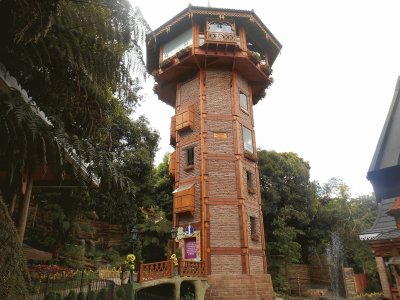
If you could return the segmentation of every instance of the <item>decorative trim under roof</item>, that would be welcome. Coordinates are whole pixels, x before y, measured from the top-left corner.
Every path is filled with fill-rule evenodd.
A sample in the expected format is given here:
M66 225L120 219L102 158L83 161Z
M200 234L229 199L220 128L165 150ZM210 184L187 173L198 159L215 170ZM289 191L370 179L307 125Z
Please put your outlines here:
M203 7L198 6L194 6L190 5L185 9L156 29L149 35L153 36L155 38L164 32L169 32L172 26L178 23L185 18L192 18L194 14L201 15L212 15L220 17L222 19L226 17L233 17L248 18L252 22L258 25L259 29L264 32L268 40L272 41L272 42L279 50L283 47L276 38L259 18L255 13L254 10L249 11L247 10L241 10L221 8Z

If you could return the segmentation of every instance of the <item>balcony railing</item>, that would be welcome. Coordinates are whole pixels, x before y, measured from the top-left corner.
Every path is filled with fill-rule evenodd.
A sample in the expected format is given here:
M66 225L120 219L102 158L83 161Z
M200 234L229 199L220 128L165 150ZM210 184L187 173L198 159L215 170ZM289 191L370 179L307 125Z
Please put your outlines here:
M206 261L196 262L198 261L179 260L179 263L177 267L174 266L173 260L168 260L170 261L166 261L144 264L140 264L139 279L139 283L155 280L166 278L172 278L175 274L175 276L196 277L207 277L206 266Z
M208 31L207 34L206 38L206 42L215 42L232 43L236 43L236 34L234 33L216 32L212 32Z
M199 262L195 261L181 260L179 262L179 275L181 276L194 277L205 277L206 275L206 263L203 261Z
M166 261L144 264L140 264L139 279L139 283L149 281L165 278L171 278L173 275L173 268L174 268L172 259L168 261Z

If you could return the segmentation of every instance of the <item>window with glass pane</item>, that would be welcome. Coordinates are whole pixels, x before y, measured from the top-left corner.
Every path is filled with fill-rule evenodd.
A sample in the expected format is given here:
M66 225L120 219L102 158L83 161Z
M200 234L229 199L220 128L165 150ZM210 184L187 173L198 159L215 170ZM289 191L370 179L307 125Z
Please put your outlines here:
M246 111L248 111L248 106L247 97L244 93L240 92L240 107Z
M192 147L186 149L187 153L187 166L193 166L194 164L194 148Z
M252 153L254 152L253 148L252 131L249 129L245 127L243 127L243 136L244 150L249 152Z

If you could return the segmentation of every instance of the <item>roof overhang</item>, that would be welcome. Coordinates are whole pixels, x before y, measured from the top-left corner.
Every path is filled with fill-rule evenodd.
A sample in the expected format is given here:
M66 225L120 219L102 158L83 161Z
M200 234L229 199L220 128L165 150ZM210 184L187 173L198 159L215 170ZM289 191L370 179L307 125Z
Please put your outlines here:
M154 62L152 58L154 55L158 55L160 45L173 38L191 26L193 20L200 20L212 17L227 19L232 18L239 25L243 25L254 33L257 40L266 40L265 48L268 49L270 65L272 66L282 47L282 45L278 40L253 11L221 8L203 7L189 5L188 7L147 35L146 39L147 43L147 67L150 72L153 70L159 68L157 62Z

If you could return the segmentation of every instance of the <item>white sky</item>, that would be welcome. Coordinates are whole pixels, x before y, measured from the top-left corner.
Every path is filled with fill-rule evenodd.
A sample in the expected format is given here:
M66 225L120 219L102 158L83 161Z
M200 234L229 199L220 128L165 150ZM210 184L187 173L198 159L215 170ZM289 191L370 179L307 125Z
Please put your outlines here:
M267 90L267 96L254 107L256 141L259 148L281 152L290 151L297 153L311 164L311 177L321 183L327 182L332 177L342 178L350 187L353 195L372 193L372 187L366 176L393 94L397 77L400 73L400 1L350 0L323 1L319 0L281 0L277 1L257 0L209 0L212 7L253 10L282 44L283 48L273 67L274 84ZM173 109L159 101L152 91L152 82L144 90L145 101L136 113L146 114L153 128L159 130L161 137L160 149L155 162L160 162L164 153L173 150L169 146L169 133L170 117L174 114ZM179 0L162 1L146 0L130 0L140 8L151 28L155 29L187 7L189 1ZM190 1L193 5L207 6L207 0Z

